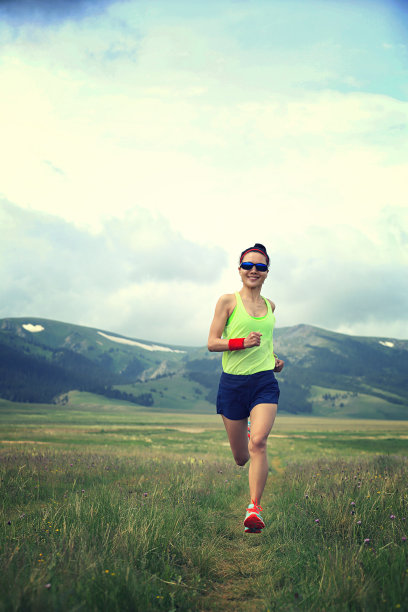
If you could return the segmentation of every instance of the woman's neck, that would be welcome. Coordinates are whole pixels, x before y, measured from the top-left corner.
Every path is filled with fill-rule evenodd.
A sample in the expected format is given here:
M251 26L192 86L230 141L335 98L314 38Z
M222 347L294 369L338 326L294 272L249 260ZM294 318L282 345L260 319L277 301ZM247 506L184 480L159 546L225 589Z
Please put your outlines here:
M241 298L245 299L245 300L254 302L258 301L261 295L261 287L257 287L251 288L247 287L244 285L240 291Z

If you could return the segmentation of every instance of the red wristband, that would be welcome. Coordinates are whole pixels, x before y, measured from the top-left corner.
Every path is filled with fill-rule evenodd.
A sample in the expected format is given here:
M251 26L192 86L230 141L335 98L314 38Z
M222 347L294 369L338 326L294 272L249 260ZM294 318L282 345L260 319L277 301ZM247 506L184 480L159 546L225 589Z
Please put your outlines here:
M244 348L244 342L245 338L238 338L234 339L230 339L228 343L229 351L245 349Z

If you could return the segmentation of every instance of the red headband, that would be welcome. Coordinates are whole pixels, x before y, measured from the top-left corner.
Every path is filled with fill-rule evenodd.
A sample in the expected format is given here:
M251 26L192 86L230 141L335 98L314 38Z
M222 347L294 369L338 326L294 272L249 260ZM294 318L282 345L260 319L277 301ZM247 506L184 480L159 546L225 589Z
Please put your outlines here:
M241 255L240 262L241 264L245 255L249 252L253 251L258 252L264 256L265 256L266 259L268 264L269 264L269 258L265 252L259 249L255 248L249 248Z

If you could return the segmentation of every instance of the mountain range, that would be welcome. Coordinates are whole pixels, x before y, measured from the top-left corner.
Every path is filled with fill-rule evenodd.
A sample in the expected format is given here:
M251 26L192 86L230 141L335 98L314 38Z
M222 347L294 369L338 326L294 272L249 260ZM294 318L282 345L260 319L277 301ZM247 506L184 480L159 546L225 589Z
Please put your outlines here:
M221 366L221 353L208 353L207 347L191 347L167 345L129 337L104 330L39 318L0 318L0 397L15 402L48 403L69 403L73 391L104 396L113 402L126 401L154 411L213 412ZM285 362L285 368L277 376L281 389L280 410L290 413L342 417L397 419L408 419L408 341L389 338L361 337L340 334L309 325L297 325L275 329L274 341L275 351Z

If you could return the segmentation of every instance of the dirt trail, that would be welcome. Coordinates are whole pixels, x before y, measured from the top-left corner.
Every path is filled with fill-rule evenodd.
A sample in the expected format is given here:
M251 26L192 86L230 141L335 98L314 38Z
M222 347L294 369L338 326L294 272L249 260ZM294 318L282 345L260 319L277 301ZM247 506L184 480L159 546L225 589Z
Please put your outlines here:
M231 510L230 517L234 532L234 537L226 541L218 565L218 573L223 578L222 582L215 583L212 591L202 598L198 609L202 611L253 612L267 612L267 608L253 585L252 577L258 576L264 572L264 561L261 554L262 534L244 534L243 521L245 508L236 503ZM267 483L262 500L262 506L266 511L266 517L271 506L275 483L284 469L281 465L278 457L274 457L269 461L276 474L269 474ZM266 518L266 529L268 528L268 518Z

